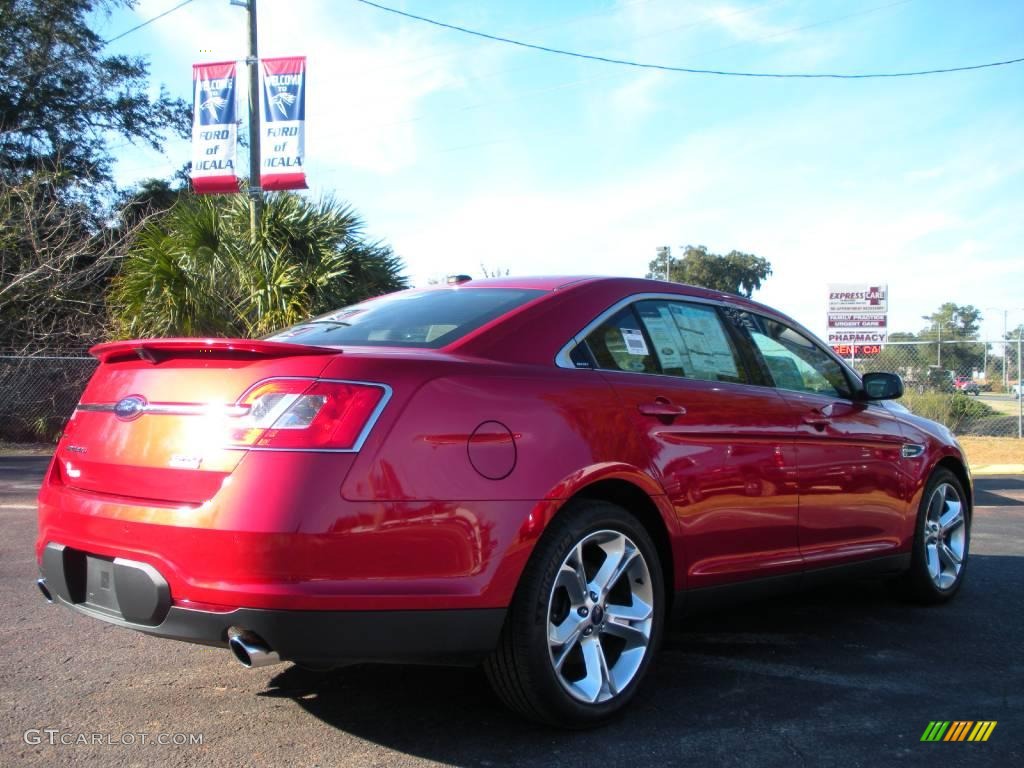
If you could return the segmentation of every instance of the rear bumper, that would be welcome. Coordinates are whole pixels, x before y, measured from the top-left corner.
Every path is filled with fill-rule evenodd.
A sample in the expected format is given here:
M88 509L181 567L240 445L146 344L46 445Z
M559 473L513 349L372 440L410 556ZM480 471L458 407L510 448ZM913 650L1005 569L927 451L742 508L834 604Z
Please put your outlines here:
M217 610L241 606L273 610L347 611L501 609L509 604L536 537L531 521L548 520L560 503L552 500L348 501L341 496L339 482L323 453L299 461L291 454L248 457L215 497L202 505L171 505L143 499L118 497L71 488L51 476L40 489L36 557L41 564L48 544L55 542L108 559L123 558L151 565L167 581L173 605ZM268 457L284 462L284 469L264 460Z
M502 608L431 610L332 611L238 608L222 611L205 611L171 604L166 582L154 567L135 561L94 557L57 543L49 543L44 550L41 566L44 584L55 600L81 613L115 625L161 637L212 646L227 646L230 627L254 632L284 660L325 665L364 662L471 664L481 659L496 647L506 611Z

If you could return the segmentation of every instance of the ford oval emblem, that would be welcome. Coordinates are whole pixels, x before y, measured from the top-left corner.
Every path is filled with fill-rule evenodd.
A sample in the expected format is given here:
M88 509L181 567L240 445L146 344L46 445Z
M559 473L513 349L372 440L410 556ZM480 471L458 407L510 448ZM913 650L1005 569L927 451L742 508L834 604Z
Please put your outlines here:
M132 395L121 399L114 407L114 413L119 419L126 420L133 420L142 415L146 408L147 403L145 399L139 396Z

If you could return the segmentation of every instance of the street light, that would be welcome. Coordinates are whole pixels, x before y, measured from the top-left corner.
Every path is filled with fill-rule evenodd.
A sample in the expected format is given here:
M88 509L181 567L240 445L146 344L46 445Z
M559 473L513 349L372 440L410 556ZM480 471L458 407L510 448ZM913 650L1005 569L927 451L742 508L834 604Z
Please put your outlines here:
M942 338L942 332L943 320L939 317L933 316L922 316L922 319L931 320L937 328L938 335L937 348L937 360L936 367L941 371L942 367L941 362ZM955 311L951 313L949 320L952 326L953 334L955 337L955 325L961 315Z

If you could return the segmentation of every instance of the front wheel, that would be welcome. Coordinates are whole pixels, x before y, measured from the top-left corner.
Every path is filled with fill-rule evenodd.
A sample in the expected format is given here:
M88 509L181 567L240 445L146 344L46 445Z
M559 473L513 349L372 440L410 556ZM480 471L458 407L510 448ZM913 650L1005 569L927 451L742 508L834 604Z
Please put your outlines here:
M658 553L646 530L637 519L616 504L590 500L574 503L554 520L533 552L512 603L498 648L485 663L487 675L498 696L511 708L532 719L554 725L579 728L596 725L622 709L636 693L660 641L665 611L664 583Z
M918 602L939 603L950 599L959 589L963 581L969 552L970 534L970 511L966 494L958 478L946 468L940 468L933 473L925 489L918 512L910 570L901 579L899 584L905 594Z

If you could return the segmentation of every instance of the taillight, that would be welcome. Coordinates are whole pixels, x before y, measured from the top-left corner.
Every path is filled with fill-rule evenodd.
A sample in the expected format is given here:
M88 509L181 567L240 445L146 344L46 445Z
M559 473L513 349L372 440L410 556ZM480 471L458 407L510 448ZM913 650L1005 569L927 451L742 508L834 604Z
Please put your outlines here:
M318 449L351 450L357 448L364 431L385 395L385 387L378 385L305 379L276 379L260 384L245 394L238 404L248 409L246 414L231 420L230 445L240 447L284 449Z

